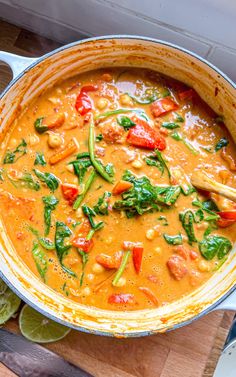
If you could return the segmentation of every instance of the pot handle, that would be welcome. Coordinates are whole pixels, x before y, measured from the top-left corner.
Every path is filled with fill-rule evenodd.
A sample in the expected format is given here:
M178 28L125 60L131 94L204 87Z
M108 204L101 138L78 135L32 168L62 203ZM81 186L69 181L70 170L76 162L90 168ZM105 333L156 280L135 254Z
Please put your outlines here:
M230 295L215 308L215 310L229 310L236 311L236 290L234 290Z
M2 61L10 66L11 69L13 74L13 79L21 73L28 67L33 63L37 61L38 58L30 58L13 54L8 52L2 51L0 51L0 61Z

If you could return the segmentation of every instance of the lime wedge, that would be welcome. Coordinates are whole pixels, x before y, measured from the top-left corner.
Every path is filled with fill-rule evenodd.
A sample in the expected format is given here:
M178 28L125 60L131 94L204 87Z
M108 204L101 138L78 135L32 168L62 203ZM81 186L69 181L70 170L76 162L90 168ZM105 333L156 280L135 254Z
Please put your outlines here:
M27 305L22 308L19 318L19 325L22 335L31 341L39 343L48 343L52 342L57 341L65 337L70 331L70 329L49 319L36 311Z
M4 324L6 321L10 319L13 315L19 308L21 301L7 286L1 279L0 281L0 325Z

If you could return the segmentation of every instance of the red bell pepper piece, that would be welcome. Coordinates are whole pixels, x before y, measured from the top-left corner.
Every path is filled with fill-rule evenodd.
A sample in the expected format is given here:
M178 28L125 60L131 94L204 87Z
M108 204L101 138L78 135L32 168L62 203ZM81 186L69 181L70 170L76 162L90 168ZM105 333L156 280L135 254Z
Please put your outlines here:
M136 272L139 273L141 269L142 260L143 252L143 247L141 246L134 246L133 249L133 261L134 267Z
M166 142L164 138L153 128L145 121L140 119L136 117L133 117L132 120L136 125L129 130L126 141L130 144L134 146L143 148L152 149L157 149L161 151L165 149L166 147Z
M95 91L99 88L95 85L88 85L83 87L82 87L79 94L78 94L75 105L76 110L81 114L79 115L84 115L88 113L92 108L92 103L87 93Z
M188 100L192 100L196 95L196 93L194 89L190 88L179 92L178 91L178 96L181 101Z
M72 239L72 245L82 250L86 253L89 253L91 250L94 244L93 240L92 239L88 240L86 238L82 237L74 237L76 238Z
M86 238L86 237L88 234L91 228L90 224L88 219L84 219L77 232L76 233L76 237L81 237Z
M150 107L152 114L155 118L166 114L167 113L171 111L177 110L179 106L178 105L174 100L169 97L165 97L165 98L160 99L152 103Z
M135 298L136 297L132 294L127 294L129 293L124 294L120 293L121 294L113 294L108 297L108 303L113 304L130 304L134 305L136 303Z
M223 211L216 213L223 219L232 220L236 221L236 210L231 210L233 211Z
M73 204L77 197L79 192L78 188L74 185L70 184L65 183L67 184L62 184L61 187L62 192L64 199L66 199L68 201L69 205L73 205Z
M234 224L235 222L235 220L229 220L220 218L220 219L217 220L217 225L221 228L225 228Z
M120 266L122 259L122 255L123 255L122 251L118 251L112 256L111 256L104 254L100 254L96 256L96 262L103 266L104 268L109 269L118 269Z

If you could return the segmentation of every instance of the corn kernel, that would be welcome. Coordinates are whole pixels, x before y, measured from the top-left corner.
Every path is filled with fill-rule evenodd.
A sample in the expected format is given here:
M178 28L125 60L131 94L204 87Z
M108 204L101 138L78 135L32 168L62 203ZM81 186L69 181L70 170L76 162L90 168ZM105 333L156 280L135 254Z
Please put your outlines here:
M122 94L120 97L120 101L121 105L126 106L132 106L133 104L133 102L131 98L128 94Z
M105 109L108 105L108 100L105 98L99 98L97 102L97 107L100 111L101 110Z

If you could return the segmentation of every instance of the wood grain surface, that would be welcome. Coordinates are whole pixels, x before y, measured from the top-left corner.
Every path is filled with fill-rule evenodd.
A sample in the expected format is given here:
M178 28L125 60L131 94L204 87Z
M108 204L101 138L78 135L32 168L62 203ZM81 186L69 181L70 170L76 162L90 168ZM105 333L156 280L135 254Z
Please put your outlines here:
M97 377L212 377L214 370L233 318L233 313L219 311L209 314L185 327L166 334L160 334L144 338L134 339L118 339L101 337L73 331L62 341L46 346L76 365L78 365ZM39 56L59 46L57 42L46 39L0 20L0 49L27 56ZM0 93L11 79L11 72L7 66L0 62ZM0 363L0 376L9 377L16 375ZM14 332L19 332L17 319L8 322L7 327Z

